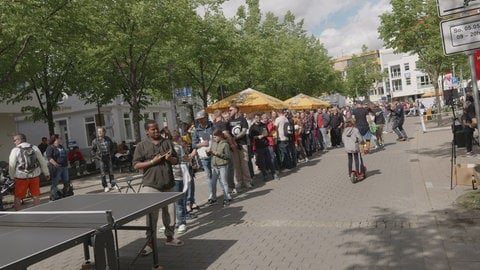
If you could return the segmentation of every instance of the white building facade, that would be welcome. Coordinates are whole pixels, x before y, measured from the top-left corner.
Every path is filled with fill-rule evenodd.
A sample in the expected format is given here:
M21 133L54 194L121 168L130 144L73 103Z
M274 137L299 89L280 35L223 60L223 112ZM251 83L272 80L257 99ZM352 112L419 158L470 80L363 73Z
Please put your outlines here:
M394 53L392 49L382 49L380 52L380 59L382 70L384 73L389 75L383 80L383 86L387 95L389 100L396 98L403 101L412 101L420 97L425 93L434 91L434 87L430 78L427 74L417 68L418 55L414 54Z

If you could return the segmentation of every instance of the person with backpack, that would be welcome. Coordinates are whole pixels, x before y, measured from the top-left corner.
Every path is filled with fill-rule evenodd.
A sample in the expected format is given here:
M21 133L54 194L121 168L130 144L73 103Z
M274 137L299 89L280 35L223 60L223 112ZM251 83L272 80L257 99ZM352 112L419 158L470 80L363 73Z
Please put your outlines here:
M46 179L50 180L50 174L46 162L37 146L31 144L26 141L26 136L21 133L14 135L13 139L15 146L11 151L9 158L9 175L15 179L14 207L16 211L20 210L22 199L26 197L27 190L29 190L33 200L33 205L38 205L40 202L40 174L43 173Z
M63 198L61 197L69 196L73 195L73 190L70 184L68 168L68 156L66 148L63 147L62 142L62 138L57 134L55 134L50 137L49 145L46 150L45 154L48 164L48 169L49 169L52 181L51 182L51 189L50 200L55 200ZM58 191L58 185L61 179L63 183L63 191Z
M115 150L115 146L112 140L106 135L106 131L104 127L97 127L97 137L92 142L91 157L94 159L99 161L100 167L102 185L104 189L104 192L109 192L110 188L106 180L106 176L108 173L111 188L115 190L120 190L114 179L112 158Z

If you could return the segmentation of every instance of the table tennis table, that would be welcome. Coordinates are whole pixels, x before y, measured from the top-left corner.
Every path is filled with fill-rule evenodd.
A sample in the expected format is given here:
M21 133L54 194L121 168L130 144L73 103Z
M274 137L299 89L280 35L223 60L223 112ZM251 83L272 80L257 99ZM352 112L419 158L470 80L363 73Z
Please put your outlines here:
M158 250L156 240L157 224L150 223L144 226L131 226L126 224L136 219L149 215L181 198L185 194L178 192L164 192L162 193L147 193L127 194L117 193L76 195L36 206L17 212L3 212L0 216L0 269L24 269L33 264L80 244L84 244L84 255L87 263L90 259L89 248L90 244L93 248L96 269L119 269L119 254L117 230L148 230L152 232L152 239L147 239L142 249L151 241L153 245L153 268L158 267Z

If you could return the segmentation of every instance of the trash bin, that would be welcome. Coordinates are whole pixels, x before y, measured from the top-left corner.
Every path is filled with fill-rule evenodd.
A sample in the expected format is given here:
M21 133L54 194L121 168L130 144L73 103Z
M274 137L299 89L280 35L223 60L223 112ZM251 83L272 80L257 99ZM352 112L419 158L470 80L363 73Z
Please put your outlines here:
M457 147L461 148L466 146L466 140L465 135L463 131L463 126L461 125L454 125L453 128L455 144Z
M432 110L431 109L427 109L426 114L426 120L432 120Z

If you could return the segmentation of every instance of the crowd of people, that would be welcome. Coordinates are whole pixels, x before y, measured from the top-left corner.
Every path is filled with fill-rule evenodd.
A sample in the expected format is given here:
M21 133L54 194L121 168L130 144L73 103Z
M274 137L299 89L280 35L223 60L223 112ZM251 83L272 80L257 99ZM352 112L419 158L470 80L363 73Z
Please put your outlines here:
M155 120L146 120L144 126L147 137L135 146L131 160L133 168L143 174L140 192L145 193L177 191L185 193L185 197L175 203L161 209L163 226L159 229L166 235L166 245L181 246L184 242L174 237L175 231L179 234L187 232L187 217L195 218L192 211L199 208L195 196L195 174L198 169L205 172L209 194L206 205L211 206L217 204L217 182L223 194L222 206L228 207L238 193L244 192L256 185L256 181L280 180L283 172L297 167L299 163L307 163L315 153L323 153L334 148L343 148L347 155L347 172L349 177L355 172L359 178L363 178L366 169L362 156L384 148L384 133L396 133L398 142L408 141L408 136L403 126L406 114L402 103L395 101L391 103L378 104L367 102L356 102L354 106L324 108L313 110L294 111L287 109L268 112L242 113L238 106L232 104L227 111L215 111L211 118L203 110L196 113L194 124L185 130L172 132L166 127L160 128ZM21 202L29 190L35 205L39 203L39 183L41 174L51 181L51 199L55 201L55 194L59 193L58 184L63 182L63 196L72 195L67 165L75 166L80 174L84 171L85 161L82 153L75 146L70 152L63 146L61 137L55 134L48 140L42 137L42 143L37 146L28 143L24 134L17 134L13 137L15 146L12 150L9 159L9 172L15 179L14 205L16 210L20 210ZM113 173L113 157L116 153L122 156L131 152L123 141L117 148L102 126L97 128L97 136L92 142L91 157L99 162L101 183L105 192L118 188ZM461 118L464 129L470 141L477 124L472 102L472 98L468 98ZM146 222L158 223L159 213L149 216ZM141 253L146 256L154 250L150 242ZM39 162L31 168L28 155ZM472 151L471 142L466 144L468 153ZM147 232L147 238L153 241L151 232ZM255 175L255 167L259 173Z
M389 104L379 104L357 102L353 108L349 106L342 108L335 107L312 110L293 111L286 109L272 112L242 113L238 106L232 104L227 111L215 111L211 118L203 110L196 113L194 124L181 132L176 131L172 133L166 128L159 130L164 138L172 141L172 148L181 162L173 167L176 190L186 192L185 200L177 202L177 228L180 233L186 232L186 216L198 206L195 201L195 172L197 168L205 172L209 193L206 205L217 205L217 183L219 183L223 196L222 206L228 206L236 194L252 188L256 181L267 181L280 178L283 171L293 169L303 162L308 162L314 153L326 151L329 149L343 147L345 143L341 136L345 131L354 128L362 139L355 142L359 149L346 150L349 154L353 152L367 154L376 149L384 148L383 133L394 132L398 135L397 141L407 141L408 137L403 127L405 113L400 102ZM255 178L255 167L260 172ZM349 159L358 161L353 154ZM347 173L352 171L351 161Z

